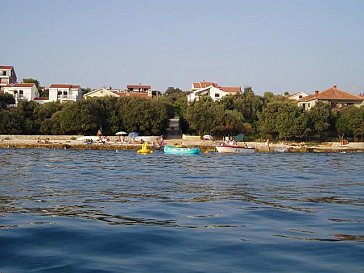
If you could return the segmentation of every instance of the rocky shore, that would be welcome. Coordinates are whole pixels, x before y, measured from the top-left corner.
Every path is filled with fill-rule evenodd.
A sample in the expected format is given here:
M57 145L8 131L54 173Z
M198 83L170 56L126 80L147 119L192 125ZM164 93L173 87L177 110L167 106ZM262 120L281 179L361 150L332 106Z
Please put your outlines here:
M113 136L107 137L108 140L105 144L97 142L90 144L77 140L81 136L73 135L0 135L0 148L20 148L29 149L33 148L60 149L89 150L139 150L142 144L134 143L120 142L117 136ZM246 144L251 147L255 147L257 152L322 152L326 153L333 152L364 152L364 142L358 142L348 143L344 145L338 142L312 143L307 143L281 142L277 143L257 142L247 142ZM219 145L220 141L194 140L170 139L166 139L165 142L167 145L182 144L189 147L199 147L204 152L210 152L215 151L215 146ZM150 148L152 148L152 144L150 144ZM154 148L159 148L156 145Z

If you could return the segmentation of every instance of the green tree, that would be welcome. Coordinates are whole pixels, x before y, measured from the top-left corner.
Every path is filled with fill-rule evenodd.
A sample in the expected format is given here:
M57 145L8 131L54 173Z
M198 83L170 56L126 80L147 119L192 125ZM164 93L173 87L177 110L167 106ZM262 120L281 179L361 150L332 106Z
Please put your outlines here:
M329 104L327 103L322 102L318 102L318 103L307 112L306 111L308 118L308 125L310 132L310 136L320 139L327 138L328 134L329 134L330 122L332 119L331 108Z
M214 103L210 97L200 97L199 101L194 101L187 109L186 116L186 120L188 124L190 132L195 133L201 136L205 134L212 134L213 130L218 124L220 117L224 112L224 108L222 104Z
M29 78L24 78L23 81L23 83L35 83L37 89L39 90L40 88L40 83L37 79Z
M341 110L338 114L338 118L336 124L336 128L341 138L342 138L346 135L347 136L353 136L355 141L362 139L363 139L364 135L364 106L360 107L350 106Z
M259 129L260 133L263 138L282 139L304 138L307 134L307 117L304 113L302 109L295 105L294 103L285 101L275 101L267 104L267 105L259 116Z
M0 134L22 134L22 125L20 122L20 120L15 112L16 111L0 111Z
M13 104L15 104L15 100L13 96L10 94L8 94L0 93L0 109L6 109L8 105Z
M37 134L39 131L39 127L34 121L35 114L34 114L40 106L39 104L33 101L21 101L16 105L18 106L11 111L15 113L15 114L21 125L21 130L18 134Z
M215 127L212 131L213 135L217 136L236 135L242 133L246 134L251 133L252 129L251 125L249 123L245 122L244 117L239 111L235 110L224 110L223 114L218 113L218 117L220 117L217 121L217 123Z
M99 104L97 100L84 100L73 103L69 103L65 105L61 113L60 118L60 129L63 134L95 134L102 124L103 111Z
M168 120L169 118L173 117L173 107L169 104L161 101L155 100L148 100L140 98L120 98L118 102L118 108L119 118L122 120L123 128L129 132L135 131L140 133L144 135L151 135L162 134L167 126Z
M174 108L174 112L175 116L180 116L178 117L182 118L185 116L188 105L187 100L187 96L188 92L185 92L178 88L170 87L169 86L163 95L160 99L160 100L171 104Z
M39 128L39 132L37 133L44 134L58 134L59 130L54 131L54 127L57 125L54 123L53 116L54 114L61 111L64 105L58 102L50 102L43 105L41 105L37 108L36 109L34 113L34 124L35 122L37 128ZM59 125L56 126L59 127Z
M49 91L45 88L40 86L40 82L36 79L30 78L24 78L23 81L23 83L35 83L37 89L39 93L39 96L42 97L48 97L49 95Z

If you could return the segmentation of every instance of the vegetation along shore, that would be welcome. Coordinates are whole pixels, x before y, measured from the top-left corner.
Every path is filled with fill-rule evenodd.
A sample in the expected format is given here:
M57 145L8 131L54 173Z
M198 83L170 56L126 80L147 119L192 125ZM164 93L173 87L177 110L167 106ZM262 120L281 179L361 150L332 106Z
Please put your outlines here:
M336 108L327 103L319 102L307 112L283 95L275 95L268 92L261 96L255 94L251 88L247 88L239 95L224 97L220 100L214 101L209 97L200 97L199 101L187 102L187 93L177 88L168 88L163 96L147 99L132 97L111 97L93 98L70 103L51 102L44 104L39 104L32 101L19 101L16 107L9 109L8 105L14 102L14 98L7 94L0 94L0 132L1 136L0 147L36 147L98 149L115 149L114 145L119 148L134 148L133 144L123 145L112 141L106 145L91 145L87 146L74 140L75 136L86 135L96 135L97 131L102 128L103 135L114 136L117 131L137 132L141 135L156 136L168 134L169 122L171 118L177 117L179 121L179 130L185 134L202 136L206 134L211 135L216 139L221 140L225 137L243 134L245 142L250 142L256 146L258 151L270 151L273 146L283 144L293 151L339 151L344 150L355 151L364 149L360 143L364 136L364 107L348 106ZM50 143L35 143L31 136L38 136L51 139ZM207 141L188 144L185 140L185 145L194 145L212 147L217 143ZM63 135L69 139L58 140L51 137ZM263 145L267 139L271 144L271 148ZM329 143L324 145L317 143Z

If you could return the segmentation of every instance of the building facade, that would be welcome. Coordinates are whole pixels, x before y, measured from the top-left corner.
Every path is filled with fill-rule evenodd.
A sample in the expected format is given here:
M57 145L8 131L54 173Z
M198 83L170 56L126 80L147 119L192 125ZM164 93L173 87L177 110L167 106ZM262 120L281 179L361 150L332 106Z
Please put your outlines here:
M35 83L18 83L14 84L10 84L3 87L3 92L7 94L10 94L14 96L16 105L17 105L19 101L30 101L35 99L35 98L39 97L39 93L37 88L36 87Z
M0 66L0 90L3 90L3 86L4 87L10 84L15 84L17 81L17 77L13 66Z
M120 90L110 89L103 88L99 88L99 89L92 90L92 91L82 96L86 99L90 98L107 97L107 96L112 97L119 97L118 92L119 94Z
M191 94L190 92L187 96L187 101L189 102L198 101L200 96L207 96L211 97L213 101L217 101L221 99L223 97L229 95L236 95L241 94L241 87L239 86L220 86L216 83L202 81L204 82L196 82L192 83Z
M291 95L289 95L288 94L287 99L291 100L295 100L298 101L303 98L308 96L308 94L304 92L298 92Z
M62 102L73 101L77 101L82 99L82 94L81 89L79 85L65 84L52 84L49 88L49 101L58 101Z
M127 85L127 87L126 92L130 94L130 95L127 96L134 96L131 94L145 94L149 97L152 97L152 87L149 85L144 85L140 84L138 85ZM140 96L143 97L146 95L144 95ZM137 96L139 95L135 95Z
M306 110L309 110L316 105L317 102L322 101L330 104L334 108L338 108L351 105L361 106L364 100L364 97L359 96L351 94L345 91L338 89L336 84L332 87L322 92L317 91L312 95L307 96L302 98L298 101L298 106L299 106Z

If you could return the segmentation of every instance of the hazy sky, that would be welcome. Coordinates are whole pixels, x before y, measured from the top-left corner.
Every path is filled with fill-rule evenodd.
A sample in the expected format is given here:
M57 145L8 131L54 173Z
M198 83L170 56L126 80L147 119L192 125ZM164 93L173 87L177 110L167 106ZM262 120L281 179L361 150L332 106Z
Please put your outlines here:
M328 88L335 83L340 88L355 93L364 92L364 0L205 0L15 0L0 0L1 35L0 50L0 65L14 65L19 81L26 77L37 78L43 86L55 83L68 83L79 84L83 87L97 88L103 86L123 88L128 84L151 84L153 88L163 91L169 86L189 90L193 81L213 81L223 85L251 85L258 95L268 90L276 93L302 91L311 92Z

